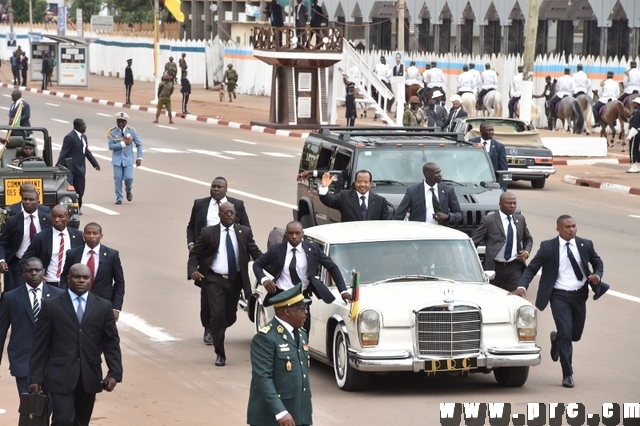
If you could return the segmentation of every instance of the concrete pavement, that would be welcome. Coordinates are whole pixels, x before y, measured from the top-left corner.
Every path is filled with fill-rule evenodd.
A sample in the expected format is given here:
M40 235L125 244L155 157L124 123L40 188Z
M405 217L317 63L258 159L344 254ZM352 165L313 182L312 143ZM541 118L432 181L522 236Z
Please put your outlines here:
M207 90L200 86L192 86L192 92L188 106L189 115L175 114L181 111L181 102L180 85L176 85L172 99L172 107L175 117L190 121L195 121L297 138L306 137L306 132L282 130L250 125L250 121L268 121L270 97L261 96L239 95L232 103L225 97L223 101L219 90ZM636 195L640 195L640 174L625 173L630 168L628 152L622 152L622 147L618 143L614 148L609 148L607 158L555 158L554 162L558 175L562 176L565 183ZM130 109L150 112L150 120L156 109L151 103L155 98L155 83L135 81L131 96L133 105L124 105L125 97L123 79L96 75L90 75L88 88L74 87L59 87L55 84L46 91L41 91L41 81L28 82L27 87L19 89L34 93L114 106L114 111ZM0 68L0 87L14 88L9 63ZM374 121L372 113L367 117L357 119L356 125L379 125L381 121ZM343 114L344 107L338 106L338 125L345 125ZM557 136L562 133L540 130L543 137ZM164 112L159 122L168 120Z

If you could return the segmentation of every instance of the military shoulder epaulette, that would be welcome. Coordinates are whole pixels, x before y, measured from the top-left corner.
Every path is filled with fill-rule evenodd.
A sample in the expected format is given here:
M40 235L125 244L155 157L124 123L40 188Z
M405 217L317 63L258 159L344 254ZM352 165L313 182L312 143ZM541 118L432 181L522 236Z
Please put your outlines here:
M270 324L262 327L259 331L264 334L268 333L270 331L271 327L271 325Z
M113 127L107 130L105 136L109 137L110 136L112 131L118 127L116 126Z
M131 126L127 126L127 129L135 131L135 130L136 129Z

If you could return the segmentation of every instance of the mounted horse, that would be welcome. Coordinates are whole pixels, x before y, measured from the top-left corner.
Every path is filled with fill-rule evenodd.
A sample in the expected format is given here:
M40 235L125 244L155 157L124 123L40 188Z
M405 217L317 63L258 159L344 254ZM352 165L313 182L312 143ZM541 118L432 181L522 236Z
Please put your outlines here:
M461 96L462 101L461 101L463 108L467 113L470 118L476 116L476 97L473 93L469 92L464 92Z
M565 96L557 105L556 117L562 121L562 126L565 131L573 130L573 134L580 134L583 132L585 120L579 102L571 96Z
M530 122L533 123L540 115L540 111L537 105L532 101L531 105L531 109ZM520 108L521 100L516 103L516 106L514 112L516 117L520 118Z
M616 127L616 123L619 123L620 131L618 135L618 141L622 146L622 152L625 151L626 142L624 138L625 130L624 123L628 122L623 103L616 99L615 99L608 102L601 107L599 111L600 119L602 126L600 136L606 138L606 132L607 126L611 131L611 138L608 144L609 147L613 147L615 142L615 137L617 132ZM594 91L594 101L598 100L598 95L597 91Z
M417 92L421 89L424 89L424 85L418 84L414 84L410 85L405 85L405 99L407 100L411 98L411 96L417 96L421 98L420 94ZM424 104L423 106L426 106L426 100Z
M579 105L583 115L585 122L584 129L587 135L590 135L590 131L589 128L593 129L593 109L592 111L593 105L593 101L591 97L585 94L580 94L576 99Z
M636 93L631 93L626 96L622 101L623 105L624 105L625 113L627 118L630 118L633 113L634 109L632 102L636 98L640 97L640 94Z
M484 116L493 117L502 117L502 96L500 92L496 90L491 90L484 95L482 103L482 111Z

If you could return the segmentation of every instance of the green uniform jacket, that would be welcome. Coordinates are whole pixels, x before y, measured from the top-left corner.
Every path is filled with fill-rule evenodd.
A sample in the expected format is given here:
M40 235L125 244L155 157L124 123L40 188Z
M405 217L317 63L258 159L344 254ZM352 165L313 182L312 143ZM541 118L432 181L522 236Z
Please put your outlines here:
M168 97L172 95L174 88L173 81L169 80L164 80L159 83L159 84L157 93L159 98Z
M252 369L252 376L247 415L247 424L255 426L277 426L276 415L286 410L293 418L296 425L312 425L312 410L310 384L308 373L309 362L308 341L307 336L303 329L299 329L300 337L299 347L287 330L275 317L253 337L250 354Z

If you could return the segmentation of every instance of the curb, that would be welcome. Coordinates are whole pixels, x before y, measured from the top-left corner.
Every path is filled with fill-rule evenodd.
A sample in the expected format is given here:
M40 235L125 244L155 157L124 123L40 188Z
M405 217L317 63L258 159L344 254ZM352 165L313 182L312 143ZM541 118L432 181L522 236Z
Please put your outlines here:
M574 176L568 175L563 176L563 182L570 184L589 187L618 193L636 195L640 195L640 188L633 187L615 184L611 183L603 182L580 178Z
M595 158L591 159L567 160L553 160L553 165L572 166L588 165L601 164L630 164L630 159L628 158L619 159L601 158Z
M179 118L191 121L196 121L211 124L239 129L248 130L255 132L272 134L280 136L296 138L306 138L310 134L260 126L254 126L247 124L240 123L189 114L179 114L175 113L173 118L177 119ZM155 113L155 108L146 106L127 104L120 102L98 99L86 96L82 96L55 91L38 89L10 84L4 83L0 83L0 87L18 89L24 92L36 93L74 100L82 101L121 108L128 108L132 110ZM164 110L161 115L167 115Z

